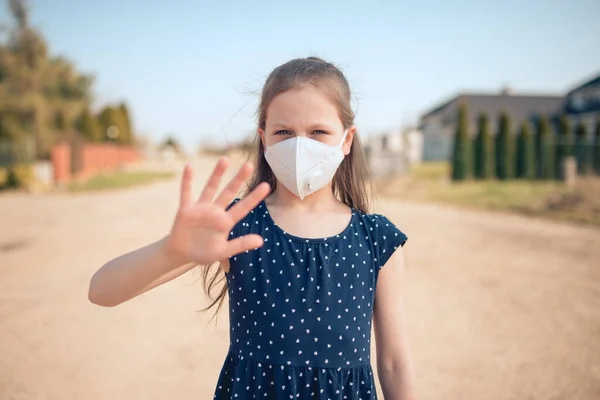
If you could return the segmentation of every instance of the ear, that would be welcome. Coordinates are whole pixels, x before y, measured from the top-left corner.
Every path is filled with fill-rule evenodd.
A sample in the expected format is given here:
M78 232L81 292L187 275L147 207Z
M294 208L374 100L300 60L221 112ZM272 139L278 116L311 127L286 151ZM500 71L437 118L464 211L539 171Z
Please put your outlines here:
M266 145L265 131L264 133L264 130L262 128L258 128L257 131L260 137L263 147L264 148L268 147Z
M344 141L342 148L344 155L346 156L351 153L350 152L355 133L357 129L356 126L352 125L352 126L348 128L348 132Z

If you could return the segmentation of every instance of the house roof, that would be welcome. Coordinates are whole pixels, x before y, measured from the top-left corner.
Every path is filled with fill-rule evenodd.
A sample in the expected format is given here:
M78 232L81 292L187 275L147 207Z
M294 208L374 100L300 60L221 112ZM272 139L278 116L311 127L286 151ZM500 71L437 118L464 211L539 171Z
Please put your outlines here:
M600 74L598 74L598 75L588 80L576 87L570 90L567 94L567 96L568 96L575 92L588 87L595 86L600 86Z
M435 114L440 114L445 121L453 121L457 114L459 104L464 103L466 106L470 123L474 124L480 114L486 114L492 123L503 113L507 114L511 120L513 126L517 126L526 121L530 121L536 116L541 114L546 115L551 115L560 111L563 103L563 96L557 95L523 95L501 94L485 94L463 93L447 101L436 107L422 116L421 120Z
M504 111L511 113L513 111L538 110L548 112L557 111L564 97L560 95L523 95L501 94L467 93L462 93L437 106L424 114L421 118L426 118L426 117L440 112L454 104L464 102L470 110L477 114L484 112L491 114L495 114Z

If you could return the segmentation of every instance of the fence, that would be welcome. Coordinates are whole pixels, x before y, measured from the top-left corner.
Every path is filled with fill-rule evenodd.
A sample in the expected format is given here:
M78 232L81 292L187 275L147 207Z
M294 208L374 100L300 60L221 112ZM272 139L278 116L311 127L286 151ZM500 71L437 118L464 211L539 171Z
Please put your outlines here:
M35 161L35 142L34 138L28 137L26 138L21 138L18 140L0 139L0 167L11 167L18 164L29 164Z
M84 180L100 173L114 171L125 164L137 162L141 159L140 155L136 149L132 147L109 144L92 144L77 140L67 142L62 142L54 146L51 151L51 157L53 168L53 172L54 182L59 184L68 182L72 180Z

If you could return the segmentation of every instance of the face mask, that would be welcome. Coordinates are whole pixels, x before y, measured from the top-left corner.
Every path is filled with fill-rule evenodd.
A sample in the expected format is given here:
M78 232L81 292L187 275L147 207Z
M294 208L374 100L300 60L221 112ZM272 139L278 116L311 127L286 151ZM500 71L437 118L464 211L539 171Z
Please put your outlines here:
M347 134L346 129L340 144L336 146L331 146L309 138L296 136L266 147L265 158L278 181L301 199L327 185L333 178L340 164L344 158L344 154L341 148Z

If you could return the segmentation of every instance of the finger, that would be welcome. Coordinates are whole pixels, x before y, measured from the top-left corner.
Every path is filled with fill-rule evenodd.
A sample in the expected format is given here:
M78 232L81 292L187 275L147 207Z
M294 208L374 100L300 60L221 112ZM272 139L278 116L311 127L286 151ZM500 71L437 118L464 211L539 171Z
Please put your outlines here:
M224 208L228 206L232 201L236 195L243 184L250 175L253 169L252 165L249 163L244 163L236 175L224 189L218 197L215 203L220 206Z
M228 165L228 160L226 157L222 157L217 163L214 168L212 173L199 198L198 202L211 202L213 199L222 177Z
M226 213L214 204L210 203L205 205L199 205L190 209L188 214L192 221L195 221L197 227L201 227L208 230L213 230L219 232L225 232L229 233L233 227L231 219Z
M251 192L245 197L230 208L228 212L235 223L239 222L242 219L262 201L270 192L270 186L267 182L262 182Z
M181 181L180 196L180 207L188 205L191 201L191 192L192 170L189 164L186 164L184 168Z
M252 250L260 247L264 244L264 240L260 235L254 234L248 234L238 238L230 240L227 245L226 251L229 257L234 256L248 250Z

